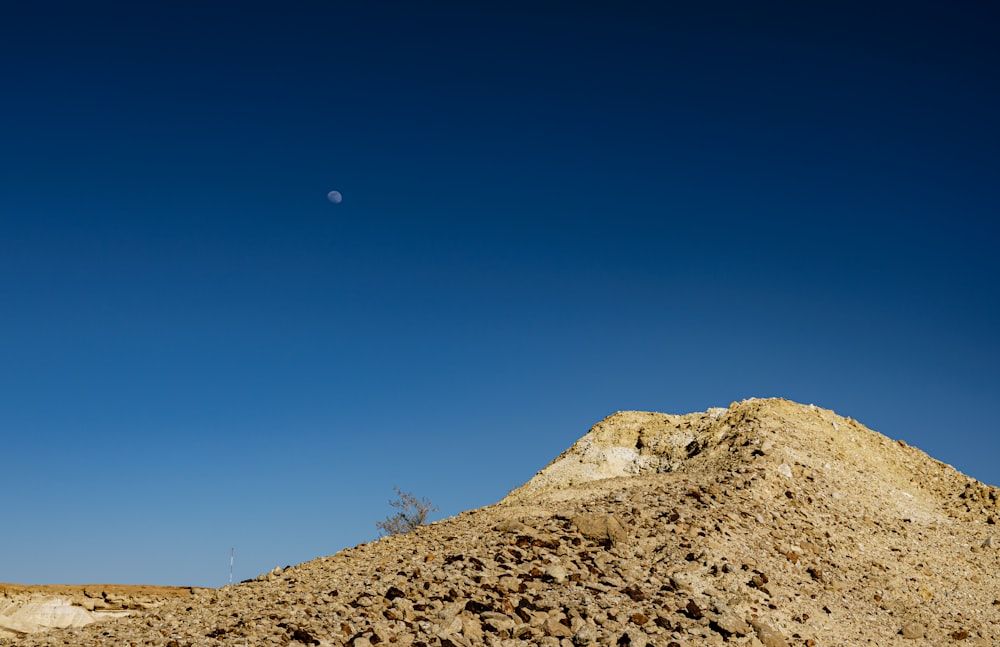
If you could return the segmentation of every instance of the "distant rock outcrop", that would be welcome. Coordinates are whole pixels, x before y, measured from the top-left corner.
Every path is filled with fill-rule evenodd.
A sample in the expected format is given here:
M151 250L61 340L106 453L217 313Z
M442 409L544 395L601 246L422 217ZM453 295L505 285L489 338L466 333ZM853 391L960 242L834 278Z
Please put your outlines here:
M5 630L9 633L31 633L53 628L81 627L95 622L99 617L64 598L43 598L17 603L11 603L0 610L0 631Z
M999 644L1000 636L999 490L970 478L901 441L895 441L826 409L776 399L750 400L687 416L622 411L609 417L502 502L429 525L218 590L196 590L187 598L83 628L63 629L0 643L24 645L156 645L167 647L231 645L430 646L512 645L578 646L817 645Z
M0 583L0 637L14 638L57 628L78 628L97 622L127 615L134 612L154 608L169 600L192 597L195 591L189 587L130 586L126 585L62 585L30 586Z

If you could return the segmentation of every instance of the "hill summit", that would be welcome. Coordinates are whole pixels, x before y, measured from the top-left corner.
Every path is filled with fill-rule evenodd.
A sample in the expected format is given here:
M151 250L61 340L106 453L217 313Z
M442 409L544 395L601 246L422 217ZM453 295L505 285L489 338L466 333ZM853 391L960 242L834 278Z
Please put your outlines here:
M620 411L602 421L536 475L498 503L260 577L229 588L192 590L190 595L95 624L0 640L1 645L154 645L174 647L221 645L439 646L444 647L538 645L565 647L608 645L683 647L694 645L833 645L1000 644L1000 491L964 475L901 441L890 439L832 411L779 399L755 399L688 415Z

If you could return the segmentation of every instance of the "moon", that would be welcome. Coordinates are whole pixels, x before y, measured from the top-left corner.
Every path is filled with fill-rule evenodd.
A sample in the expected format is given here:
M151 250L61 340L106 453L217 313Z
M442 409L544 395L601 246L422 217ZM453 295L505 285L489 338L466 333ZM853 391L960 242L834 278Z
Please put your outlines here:
M336 204L340 204L343 198L340 192L336 190L328 191L327 197L330 202Z

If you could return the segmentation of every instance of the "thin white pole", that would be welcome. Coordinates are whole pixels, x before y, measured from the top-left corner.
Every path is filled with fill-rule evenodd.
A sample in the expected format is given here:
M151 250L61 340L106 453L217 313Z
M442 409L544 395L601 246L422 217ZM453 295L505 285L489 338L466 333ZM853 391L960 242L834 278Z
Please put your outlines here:
M233 583L233 573L234 551L234 547L232 547L231 552L229 568L229 585L231 586Z

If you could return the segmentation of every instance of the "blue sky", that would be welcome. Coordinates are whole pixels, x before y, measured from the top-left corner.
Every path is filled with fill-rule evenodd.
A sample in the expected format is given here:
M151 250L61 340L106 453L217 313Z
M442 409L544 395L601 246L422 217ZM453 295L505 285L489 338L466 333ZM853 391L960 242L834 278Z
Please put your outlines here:
M992 3L699 3L522 2L494 3L319 2L38 2L6 6L0 25L0 178L0 417L5 487L0 582L110 582L216 586L226 583L231 546L238 580L374 539L395 485L435 501L443 517L500 500L610 412L632 409L687 413L749 397L781 396L834 409L992 484L1000 484L1000 443L990 413L998 403L998 121L996 10ZM344 193L339 206L324 198L331 188Z

